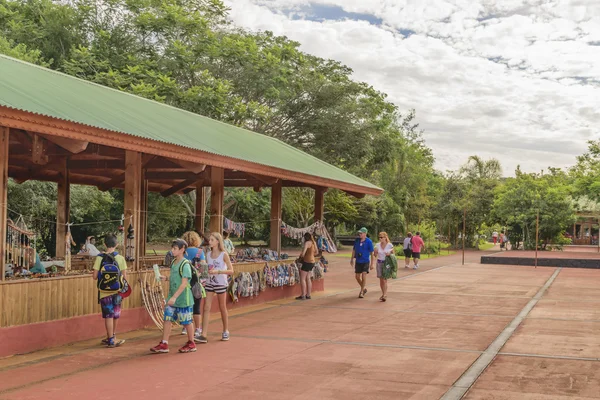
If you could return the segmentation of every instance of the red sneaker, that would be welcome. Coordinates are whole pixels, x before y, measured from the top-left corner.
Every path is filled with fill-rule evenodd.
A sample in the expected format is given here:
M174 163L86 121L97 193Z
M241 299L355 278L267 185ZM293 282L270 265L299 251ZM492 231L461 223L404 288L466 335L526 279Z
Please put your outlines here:
M184 346L179 349L179 352L182 353L196 352L196 346L194 342L192 341L188 341Z
M168 353L169 351L168 344L161 341L158 345L150 349L151 352L154 353Z

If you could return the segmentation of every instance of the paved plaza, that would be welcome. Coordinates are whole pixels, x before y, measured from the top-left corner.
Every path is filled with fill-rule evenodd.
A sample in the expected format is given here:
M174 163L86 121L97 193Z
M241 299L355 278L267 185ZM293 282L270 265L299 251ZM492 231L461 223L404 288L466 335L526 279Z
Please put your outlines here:
M230 321L231 341L220 343L220 320L213 319L208 345L199 345L196 354L151 355L147 350L159 341L159 331L151 329L123 334L127 345L116 349L103 348L94 340L0 360L0 399L262 399L520 399L588 399L600 397L600 270L491 265L480 265L478 260L484 252L469 252L464 267L459 254L422 261L422 268L417 271L400 268L399 279L391 281L387 303L379 302L380 291L373 273L369 276L368 294L360 300L348 258L340 256L331 257L331 269L326 275L326 292L316 294L308 301L283 300L232 312ZM169 344L175 349L184 342L183 336L173 335ZM106 382L117 382L111 390Z

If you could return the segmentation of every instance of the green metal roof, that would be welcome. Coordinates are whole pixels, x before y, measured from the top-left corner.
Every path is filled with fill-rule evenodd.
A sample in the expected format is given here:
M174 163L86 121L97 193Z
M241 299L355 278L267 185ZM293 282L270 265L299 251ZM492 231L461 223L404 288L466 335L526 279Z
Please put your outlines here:
M0 105L24 111L104 129L177 145L250 162L346 183L380 191L377 186L370 183L276 139L164 104L106 87L6 56L0 54Z

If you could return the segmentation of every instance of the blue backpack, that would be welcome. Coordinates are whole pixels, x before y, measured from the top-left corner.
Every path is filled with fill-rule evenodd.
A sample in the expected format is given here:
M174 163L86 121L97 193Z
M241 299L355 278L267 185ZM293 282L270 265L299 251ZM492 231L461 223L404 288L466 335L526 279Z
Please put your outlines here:
M123 285L123 278L118 263L115 258L118 253L116 252L110 254L107 253L98 255L103 258L102 259L100 268L98 272L98 281L97 285L99 290L106 291L118 291L122 289Z

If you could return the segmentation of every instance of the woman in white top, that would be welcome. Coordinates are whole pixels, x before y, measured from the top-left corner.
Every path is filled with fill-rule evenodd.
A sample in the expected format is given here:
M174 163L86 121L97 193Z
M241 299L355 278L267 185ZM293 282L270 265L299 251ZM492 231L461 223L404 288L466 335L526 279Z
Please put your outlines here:
M219 233L211 233L209 240L209 245L210 251L207 252L208 273L209 277L205 284L205 288L207 296L205 299L204 310L202 317L202 335L194 341L201 343L207 343L209 317L213 298L216 294L218 300L219 308L221 315L223 327L222 340L225 341L229 340L228 321L228 313L226 305L228 282L228 276L233 274L234 271L229 256L225 250L222 235Z
M394 252L394 246L390 241L388 236L386 232L379 232L379 243L375 247L374 253L377 258L377 276L380 280L380 285L382 292L382 296L380 297L380 301L385 302L387 298L387 279L383 278L383 269L384 261L386 257Z

